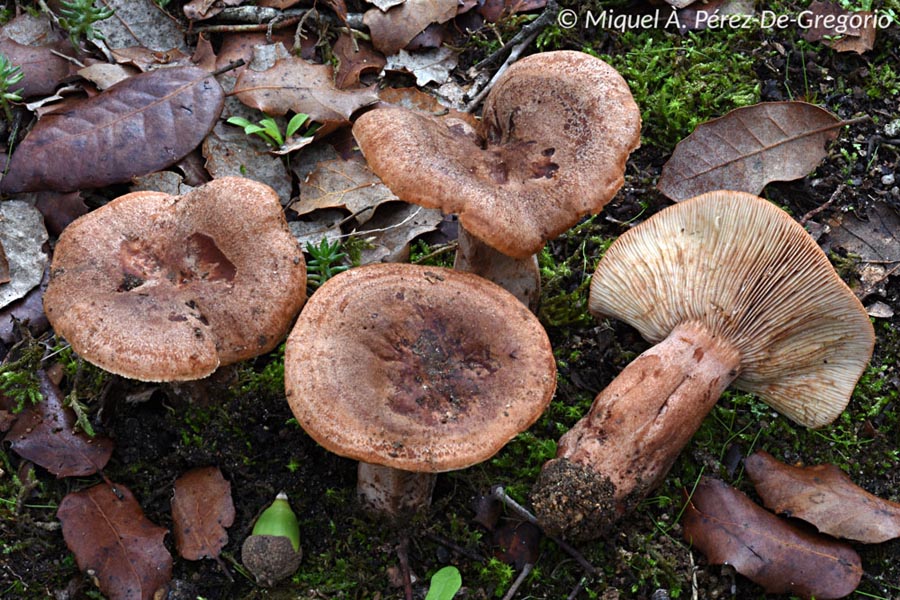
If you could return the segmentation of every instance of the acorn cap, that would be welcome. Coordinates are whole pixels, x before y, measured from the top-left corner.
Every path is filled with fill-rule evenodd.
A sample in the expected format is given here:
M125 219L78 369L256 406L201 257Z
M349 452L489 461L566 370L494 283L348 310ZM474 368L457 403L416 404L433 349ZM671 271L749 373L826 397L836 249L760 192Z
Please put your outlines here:
M717 190L669 207L620 236L605 253L592 279L589 310L597 316L611 316L633 325L651 343L662 342L679 323L699 322L714 336L722 336L740 352L740 373L733 386L758 395L772 407L803 426L818 427L830 423L845 409L855 385L872 355L875 333L864 308L834 270L824 253L800 225L778 207L749 193Z
M605 62L581 52L561 51L532 55L513 64L492 89L485 102L480 132L458 119L441 119L402 108L375 109L359 117L352 131L371 168L401 200L457 214L464 228L488 245L509 256L523 258L538 252L544 244L570 228L585 214L599 212L622 185L626 158L640 143L640 113L623 78Z
M364 462L415 472L440 472L463 468L489 458L517 434L530 426L545 409L555 390L555 362L547 336L536 317L510 293L476 275L442 268L383 263L352 269L330 279L311 297L286 343L285 378L288 402L299 423L313 439L331 452Z
M51 266L51 280L44 296L44 309L54 329L86 360L112 373L145 381L197 380L210 374L219 366L236 362L270 351L282 340L305 299L306 269L301 249L288 230L277 195L268 186L247 179L226 176L178 197L156 192L135 192L118 198L71 223L60 236Z

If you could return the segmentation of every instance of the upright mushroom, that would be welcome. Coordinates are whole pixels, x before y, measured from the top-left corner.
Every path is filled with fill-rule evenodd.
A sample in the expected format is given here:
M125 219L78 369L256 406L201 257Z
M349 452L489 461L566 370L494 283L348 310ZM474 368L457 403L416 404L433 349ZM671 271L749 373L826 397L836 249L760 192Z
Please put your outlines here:
M556 458L546 463L531 498L543 527L576 538L594 538L662 481L675 459L727 386L755 393L775 409L803 426L818 427L831 423L843 410L873 351L874 333L864 308L834 271L826 256L804 230L784 212L763 199L744 193L723 191L705 194L661 211L614 241L601 261L591 282L590 309L593 314L614 316L637 328L644 338L656 344L633 361L596 398L588 414L561 438Z
M475 275L447 269L388 263L352 269L333 277L312 295L286 342L285 381L288 403L301 426L325 449L359 461L358 493L367 509L396 516L429 505L436 473L464 468L491 457L513 437L530 426L546 408L555 389L555 362L546 333L532 313L505 290Z
M485 100L481 124L477 131L459 119L441 119L402 108L382 108L365 113L356 122L352 131L371 168L401 200L459 215L461 229L456 268L477 273L511 290L525 303L535 307L539 291L539 276L535 256L544 244L564 232L586 214L599 212L623 184L626 158L640 143L640 113L623 78L608 64L582 52L562 51L532 55L516 63L500 78Z
M210 375L218 366L237 362L271 350L282 340L305 299L306 268L301 249L288 230L277 195L268 186L246 179L226 176L178 197L147 191L127 194L76 220L64 230L55 249L50 282L44 296L44 309L54 329L86 360L112 373L147 381L171 381L197 379Z

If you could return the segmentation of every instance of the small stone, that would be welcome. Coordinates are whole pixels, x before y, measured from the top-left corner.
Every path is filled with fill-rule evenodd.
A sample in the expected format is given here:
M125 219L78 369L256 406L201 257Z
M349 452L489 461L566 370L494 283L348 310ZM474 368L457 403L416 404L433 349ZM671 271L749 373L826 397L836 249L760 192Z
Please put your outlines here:
M900 135L900 119L894 119L885 126L884 131L885 135L892 138Z
M895 177L893 173L889 173L882 176L881 181L882 185L887 186L885 187L892 186L895 182Z

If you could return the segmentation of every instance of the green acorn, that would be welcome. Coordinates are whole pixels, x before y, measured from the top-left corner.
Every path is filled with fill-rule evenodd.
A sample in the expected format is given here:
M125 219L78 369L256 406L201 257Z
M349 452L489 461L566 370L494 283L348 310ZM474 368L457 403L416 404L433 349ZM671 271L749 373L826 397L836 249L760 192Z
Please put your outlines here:
M291 508L286 493L280 492L274 502L260 515L255 524L252 533L245 541L242 547L242 560L245 567L255 576L258 583L271 588L279 581L288 577L297 570L302 557L298 519Z

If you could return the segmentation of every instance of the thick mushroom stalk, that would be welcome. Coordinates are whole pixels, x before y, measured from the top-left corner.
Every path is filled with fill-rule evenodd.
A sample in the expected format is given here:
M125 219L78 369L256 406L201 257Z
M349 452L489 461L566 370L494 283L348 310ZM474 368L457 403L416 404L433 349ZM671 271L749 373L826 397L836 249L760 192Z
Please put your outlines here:
M285 355L285 382L288 402L299 424L322 446L333 452L359 461L357 492L365 509L395 517L428 507L437 473L468 467L489 458L539 417L555 391L555 362L546 333L535 316L506 290L475 275L454 270L403 264L377 264L346 271L327 281L309 300L287 341Z
M734 345L713 336L700 324L689 323L676 327L667 338L632 361L595 400L588 414L560 439L556 458L545 464L534 500L545 518L542 524L551 531L585 532L609 520L609 515L623 515L660 483L679 454L722 393L739 374L740 356ZM565 507L547 506L561 498L571 505Z
M623 184L626 159L640 141L640 113L623 78L608 64L583 52L561 51L535 54L517 62L498 80L485 100L482 121L476 130L458 118L439 118L399 107L381 108L365 113L355 123L352 131L371 168L401 200L459 215L462 230L457 268L468 269L505 287L533 307L540 290L534 257L546 242L559 236L588 214L600 212Z
M531 498L542 525L552 532L580 539L596 538L658 485L726 386L756 393L772 407L803 426L816 427L832 422L843 410L872 353L875 334L863 307L834 271L823 252L798 224L774 205L752 195L735 192L711 192L666 209L618 238L601 260L591 284L590 312L618 317L632 325L656 345L638 357L596 398L588 414L560 439L557 457L545 464Z

